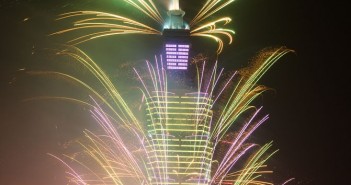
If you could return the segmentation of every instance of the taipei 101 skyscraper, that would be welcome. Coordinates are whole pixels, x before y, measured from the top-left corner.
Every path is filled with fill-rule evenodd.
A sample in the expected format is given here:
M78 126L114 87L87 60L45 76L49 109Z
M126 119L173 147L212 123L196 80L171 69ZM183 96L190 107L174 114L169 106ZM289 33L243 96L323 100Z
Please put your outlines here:
M168 182L164 185L207 185L210 183L212 151L213 147L209 139L210 131L210 125L212 118L212 110L210 110L212 99L205 93L198 91L194 92L184 86L172 85L165 87L160 91L154 91L150 97L146 99L147 130L150 142L148 146L152 152L149 156L149 174L155 174L151 180L152 184L158 184L158 182ZM186 13L180 9L178 0L174 0L171 8L168 12L169 20L163 31L163 35L165 39L164 50L164 66L169 76L166 82L175 81L186 77L188 67L190 44L188 39L190 30L187 25L183 20L183 15ZM172 74L181 78L173 79ZM176 84L183 83L178 81Z

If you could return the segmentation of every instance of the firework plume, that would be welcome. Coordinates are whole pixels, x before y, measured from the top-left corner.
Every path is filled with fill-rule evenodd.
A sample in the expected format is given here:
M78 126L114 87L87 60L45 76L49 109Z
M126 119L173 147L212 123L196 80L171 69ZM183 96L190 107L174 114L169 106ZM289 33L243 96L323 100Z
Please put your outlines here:
M74 38L66 42L69 44L76 45L94 39L113 35L136 34L162 35L162 30L168 27L167 15L161 15L159 8L153 0L118 0L126 3L133 7L132 11L136 11L140 13L142 17L146 17L155 22L159 26L151 26L146 23L141 22L127 16L111 13L95 11L77 11L60 14L56 20L64 20L68 19L73 21L73 27L61 30L51 34L52 35L56 35L74 31L88 30L88 33ZM221 53L223 46L223 39L227 38L229 44L232 44L234 31L223 27L231 21L231 17L221 17L215 20L207 21L208 17L216 13L235 1L233 0L207 0L199 11L186 27L185 29L190 30L190 36L197 36L210 38L218 43L217 53ZM171 5L169 8L170 11L179 9L179 3L177 0L173 0Z
M211 38L218 43L217 54L221 53L223 48L223 40L227 39L232 44L234 31L225 27L232 19L228 17L222 17L209 21L209 17L231 4L235 0L207 0L189 24L171 24L153 0L118 0L129 5L132 9L155 24L146 23L124 15L97 11L77 11L60 14L56 20L70 20L74 26L50 34L57 35L78 31L79 35L68 41L69 46L56 52L56 56L62 56L79 65L91 75L99 85L98 88L72 74L56 71L28 72L32 75L46 75L59 77L79 86L87 92L89 99L81 99L70 97L42 97L42 99L56 99L74 102L89 107L90 113L98 125L98 131L84 130L85 138L77 142L81 150L77 153L61 155L50 155L60 161L67 168L68 184L85 185L194 185L269 185L273 183L263 177L274 172L267 167L267 160L278 151L271 149L272 141L262 145L250 142L250 136L268 119L268 115L262 115L262 107L253 106L253 101L269 88L257 84L260 79L274 63L287 53L292 51L284 47L266 49L261 51L247 68L227 73L218 65L217 61L213 63L202 57L194 57L189 70L194 70L194 76L186 79L166 69L161 57L155 57L154 62L146 61L144 66L132 68L134 80L138 83L133 88L138 90L140 97L131 101L120 91L124 89L111 81L110 77L86 53L74 46L97 38L115 35L138 34L163 35L163 30L168 29L175 25L182 25L181 29L188 30L190 35ZM168 10L168 16L176 15L182 17L185 13L180 9L178 0L172 0Z
M204 60L193 59L193 69L197 71L195 87L189 89L180 95L174 92L170 83L173 79L168 77L167 71L162 67L162 61L156 57L154 63L147 61L143 70L133 69L135 77L138 81L141 95L139 104L142 108L138 110L119 93L118 86L112 83L110 78L87 54L72 45L55 54L71 58L70 62L76 62L90 72L102 88L95 88L71 74L56 72L28 72L33 75L51 75L61 77L86 89L91 98L89 100L66 97L49 97L51 98L72 101L90 107L92 117L96 120L99 126L99 131L84 130L85 139L77 142L83 150L75 155L50 155L61 161L68 169L69 184L95 185L102 184L127 185L134 184L190 184L204 185L215 184L234 184L238 185L251 184L272 184L261 177L268 173L273 173L267 167L266 162L277 150L271 150L272 142L260 146L249 142L249 138L256 129L268 119L268 115L260 115L262 107L257 108L251 104L256 98L269 88L256 83L276 61L291 50L284 48L267 49L262 51L248 68L236 71L225 77L223 69L219 69L217 62L211 66ZM240 125L238 130L231 129L233 125ZM140 111L144 112L144 117L137 116ZM237 120L244 117L243 122Z

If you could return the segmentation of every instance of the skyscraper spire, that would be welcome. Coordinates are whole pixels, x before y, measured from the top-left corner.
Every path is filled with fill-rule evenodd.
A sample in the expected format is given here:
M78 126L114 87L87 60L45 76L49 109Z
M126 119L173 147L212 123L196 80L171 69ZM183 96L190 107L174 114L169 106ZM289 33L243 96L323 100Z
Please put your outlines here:
M179 0L172 0L171 3L170 11L171 10L180 10L179 5Z
M184 11L180 9L179 4L179 0L172 0L171 3L170 9L167 13L169 17L169 29L185 29L186 27L186 25L183 20L183 15L184 17L185 13Z

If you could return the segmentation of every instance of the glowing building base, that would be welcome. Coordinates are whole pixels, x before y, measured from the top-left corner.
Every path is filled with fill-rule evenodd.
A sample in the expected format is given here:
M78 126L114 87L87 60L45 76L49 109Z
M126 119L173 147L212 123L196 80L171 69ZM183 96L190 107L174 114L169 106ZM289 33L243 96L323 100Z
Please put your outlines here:
M210 124L212 117L212 112L210 109L211 99L204 93L186 93L180 96L173 93L157 92L153 92L152 97L147 99L147 130L151 141L148 146L151 152L149 155L149 172L153 178L151 184L180 185L208 185L210 181L211 167L211 162L213 150L212 144L209 140L210 130Z

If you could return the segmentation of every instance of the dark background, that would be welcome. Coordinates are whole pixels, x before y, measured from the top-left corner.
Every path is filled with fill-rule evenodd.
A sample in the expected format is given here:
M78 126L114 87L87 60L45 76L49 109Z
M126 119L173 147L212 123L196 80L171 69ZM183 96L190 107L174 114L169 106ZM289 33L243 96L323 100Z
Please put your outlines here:
M270 113L270 119L253 135L253 139L263 143L272 140L279 151L268 164L276 171L275 181L280 182L291 177L296 179L289 184L333 185L348 184L350 148L349 123L350 110L349 106L349 56L348 35L346 27L349 22L346 4L339 2L305 1L300 0L238 0L217 14L217 16L231 16L233 20L229 27L235 30L234 43L225 48L219 59L221 65L227 68L237 68L244 67L252 56L265 47L278 46L286 46L296 52L285 56L273 66L259 83L271 87L275 90L265 94L260 99L266 113ZM44 69L57 66L41 58L44 48L63 41L59 37L49 38L46 35L65 23L52 21L57 14L75 10L97 10L115 13L120 12L124 15L136 16L135 12L125 11L129 7L116 1L98 0L55 1L33 0L0 0L1 41L0 106L0 184L13 185L54 185L65 184L64 169L56 160L48 156L47 153L60 153L65 147L65 143L71 139L79 136L84 128L89 128L92 123L85 109L65 103L40 101L22 102L26 98L41 95L68 93L78 93L73 89L66 89L63 83L29 78L20 69ZM150 36L119 36L98 39L82 45L82 48L110 74L114 77L119 64L144 59L151 59L157 51L160 41ZM187 13L185 17L192 17L203 1L189 1L181 1L181 6ZM203 41L213 48L213 41Z

